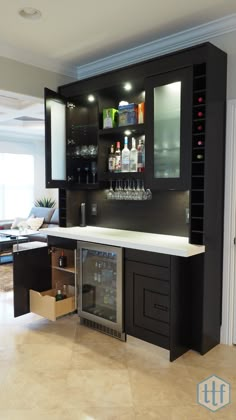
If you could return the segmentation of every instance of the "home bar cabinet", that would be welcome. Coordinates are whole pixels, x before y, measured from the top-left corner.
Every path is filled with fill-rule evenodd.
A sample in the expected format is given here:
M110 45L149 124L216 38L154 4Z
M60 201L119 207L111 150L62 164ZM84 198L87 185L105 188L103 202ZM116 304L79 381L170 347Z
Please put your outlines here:
M46 132L46 186L50 188L59 187L60 225L67 227L79 225L79 207L81 202L87 202L87 225L188 237L191 244L205 245L205 253L192 258L188 264L188 289L184 295L188 309L189 326L188 347L203 354L220 342L223 240L224 176L226 75L227 58L225 53L208 42L193 47L59 87L57 94L45 90ZM109 148L119 140L122 148L125 134L131 147L131 137L145 141L145 170L141 173L109 173L107 164ZM103 108L117 109L120 101L135 103L145 102L144 122L103 129ZM118 180L125 182L130 179L135 184L139 182L152 191L152 201L109 201L103 191ZM57 162L56 131L60 127L60 147L63 164L59 169L54 166ZM61 118L58 126L56 117L52 115L52 108L57 108L59 104ZM130 259L125 268L124 284L132 271ZM84 146L95 151L88 156L80 156ZM130 320L128 330L138 337L137 329L131 327ZM95 182L92 170L92 161L96 165ZM129 91L124 89L128 81L132 85ZM125 326L128 319L125 312ZM131 294L130 288L125 298Z

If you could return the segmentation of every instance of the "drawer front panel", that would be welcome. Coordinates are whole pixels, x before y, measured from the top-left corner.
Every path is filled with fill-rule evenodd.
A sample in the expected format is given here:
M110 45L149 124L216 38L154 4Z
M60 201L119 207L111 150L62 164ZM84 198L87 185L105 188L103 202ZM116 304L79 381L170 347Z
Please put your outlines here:
M138 262L142 262L148 264L150 264L162 267L170 267L170 255L163 254L151 252L143 251L132 249L125 248L125 259Z
M134 299L135 303L134 312L134 325L141 327L153 332L164 335L169 336L169 296L160 294L160 290L168 292L168 290L165 286L165 282L160 281L150 278L142 276L135 274L134 277Z
M144 289L144 316L149 318L151 319L158 320L169 323L170 319L169 318L169 296L166 296L153 291L152 290Z
M59 248L71 249L72 250L77 249L77 241L72 239L62 238L60 237L48 236L48 244L49 246L53 246Z

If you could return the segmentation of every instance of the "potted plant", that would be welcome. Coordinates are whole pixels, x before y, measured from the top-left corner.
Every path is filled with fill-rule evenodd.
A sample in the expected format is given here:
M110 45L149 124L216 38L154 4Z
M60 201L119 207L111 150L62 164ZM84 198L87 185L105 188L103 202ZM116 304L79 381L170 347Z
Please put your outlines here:
M55 200L51 198L44 197L40 199L38 199L34 202L34 206L37 207L43 207L52 208L56 206L56 202Z

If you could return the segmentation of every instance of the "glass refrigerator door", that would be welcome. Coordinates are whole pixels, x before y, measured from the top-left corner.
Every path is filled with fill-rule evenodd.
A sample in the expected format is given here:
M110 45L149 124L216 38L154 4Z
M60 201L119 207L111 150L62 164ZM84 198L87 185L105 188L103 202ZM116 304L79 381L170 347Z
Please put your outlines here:
M86 246L80 246L80 271L81 275L80 278L81 316L91 320L96 320L101 324L114 327L115 324L117 329L122 329L122 287L121 264L121 248L99 245L95 246L90 245Z

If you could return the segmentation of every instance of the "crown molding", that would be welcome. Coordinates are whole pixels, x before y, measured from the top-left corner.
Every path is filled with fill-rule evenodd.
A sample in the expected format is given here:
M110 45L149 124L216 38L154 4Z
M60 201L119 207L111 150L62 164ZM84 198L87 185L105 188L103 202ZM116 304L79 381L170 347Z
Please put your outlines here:
M7 45L0 45L0 56L7 58L40 68L44 70L50 71L79 80L113 70L156 57L198 44L202 42L208 41L212 38L231 32L236 31L236 13L228 16L170 35L138 46L103 58L83 65L70 65L62 63L58 60L42 57L37 54L32 54L22 49L17 49Z
M123 67L139 62L147 60L185 48L196 45L202 42L209 41L209 39L225 34L236 30L236 13L228 16L176 33L159 39L124 51L77 67L77 79L81 80L82 79Z

